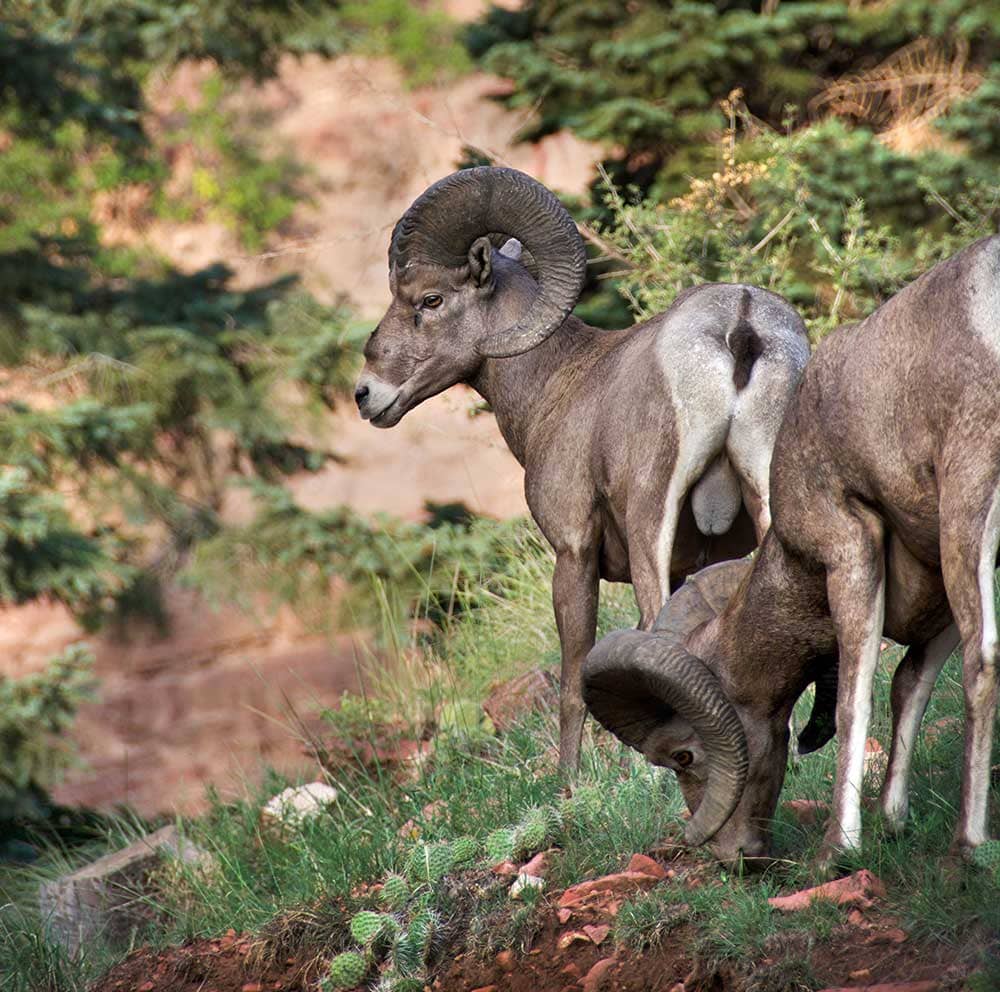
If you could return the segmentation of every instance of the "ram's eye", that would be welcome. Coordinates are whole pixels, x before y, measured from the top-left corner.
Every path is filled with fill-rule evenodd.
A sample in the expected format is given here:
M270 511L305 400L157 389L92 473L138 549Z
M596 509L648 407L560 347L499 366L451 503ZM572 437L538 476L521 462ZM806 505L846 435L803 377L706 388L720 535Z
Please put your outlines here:
M684 750L673 753L673 757L678 766L682 768L686 768L691 765L693 758L692 751Z
M437 309L443 302L443 297L438 294L426 294L422 300L422 307L430 309Z

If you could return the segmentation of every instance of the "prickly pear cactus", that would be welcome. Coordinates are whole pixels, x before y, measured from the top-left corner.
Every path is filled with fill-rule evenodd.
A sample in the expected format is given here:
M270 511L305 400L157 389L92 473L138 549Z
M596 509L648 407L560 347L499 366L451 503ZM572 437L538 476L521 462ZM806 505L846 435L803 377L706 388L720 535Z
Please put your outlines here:
M973 854L973 861L979 867L991 873L994 880L1000 884L1000 840L989 840L976 848Z
M455 863L455 856L451 845L446 843L416 845L407 860L405 870L407 877L415 882L424 882L435 883L445 876Z
M485 851L490 864L494 865L512 859L514 851L514 830L507 828L501 828L490 833L485 840Z
M394 966L402 975L411 976L421 973L424 967L425 951L425 945L421 934L414 932L411 926L399 933L394 945L392 957Z
M600 790L593 786L584 786L576 787L571 796L562 800L559 807L560 812L567 827L579 827L585 825L595 819L599 814L602 808L603 800Z
M520 856L533 854L547 847L558 836L560 825L559 817L555 810L543 807L535 807L528 810L520 823L515 830L513 841L514 853Z
M357 942L367 947L383 936L394 932L398 927L396 920L390 915L365 910L357 913L350 921L350 930L353 937Z
M455 866L463 867L473 863L480 853L480 844L472 837L459 837L452 845Z
M409 899L411 892L410 885L403 876L396 874L388 874L384 881L380 896L382 903L388 908L394 910L402 908Z
M383 975L376 988L375 992L423 992L424 982L422 978L401 975L391 971Z
M328 972L320 986L322 992L336 992L356 988L364 979L368 970L367 962L360 953L349 951L338 955L331 960Z

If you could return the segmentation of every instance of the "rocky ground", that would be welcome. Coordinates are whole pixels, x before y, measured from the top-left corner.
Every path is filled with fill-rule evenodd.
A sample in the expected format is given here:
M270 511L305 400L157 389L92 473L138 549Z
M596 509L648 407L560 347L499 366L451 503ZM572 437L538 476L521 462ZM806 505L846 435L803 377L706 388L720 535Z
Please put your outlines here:
M864 872L841 880L833 891L798 893L789 898L799 909L824 896L841 907L842 917L825 940L816 941L802 933L775 938L766 958L752 963L738 960L714 964L697 957L695 933L690 927L679 927L660 946L639 952L614 943L614 925L623 900L663 885L693 890L703 883L706 867L683 856L656 852L656 858L635 854L625 872L585 881L547 897L537 931L520 951L507 950L485 957L471 950L437 961L429 989L450 992L677 992L792 992L797 989L850 990L873 992L947 992L963 988L968 969L968 950L912 939L884 908L878 879ZM230 932L221 937L163 950L144 948L134 952L93 987L92 992L312 992L316 988L314 951L275 958L257 936ZM517 873L518 867L498 866L497 871Z

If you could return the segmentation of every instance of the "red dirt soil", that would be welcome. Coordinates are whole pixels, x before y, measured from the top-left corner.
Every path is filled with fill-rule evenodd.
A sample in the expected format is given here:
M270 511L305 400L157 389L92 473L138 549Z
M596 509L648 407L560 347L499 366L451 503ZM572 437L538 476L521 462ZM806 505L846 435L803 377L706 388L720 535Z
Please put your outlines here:
M540 927L524 953L505 952L485 958L472 950L436 964L428 989L446 992L775 992L797 992L808 987L868 989L881 983L924 983L925 992L958 992L971 966L970 955L963 949L916 941L899 929L899 921L872 907L863 913L852 909L827 939L813 943L806 935L787 932L776 938L759 961L730 961L714 967L697 960L694 951L695 930L687 925L677 928L658 949L638 952L614 945L613 926L623 893L619 892L573 901L556 892L546 900ZM230 932L222 937L161 950L138 949L94 985L89 992L316 992L316 954L293 956L262 966L259 940ZM705 868L697 865L654 884L698 886ZM807 961L815 984L806 986L788 964Z

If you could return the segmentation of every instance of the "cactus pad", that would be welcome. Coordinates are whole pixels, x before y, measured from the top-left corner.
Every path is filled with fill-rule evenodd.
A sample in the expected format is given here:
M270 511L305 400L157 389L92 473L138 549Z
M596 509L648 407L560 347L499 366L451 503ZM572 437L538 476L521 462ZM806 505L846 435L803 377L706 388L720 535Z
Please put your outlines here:
M490 833L486 838L485 847L487 858L491 864L497 864L512 858L514 849L514 831L508 828L501 828Z
M405 870L407 877L415 882L426 882L435 883L445 876L455 863L455 856L451 845L446 843L436 844L418 844L413 850L407 860Z
M321 985L322 992L336 992L353 988L357 986L363 981L368 970L367 962L361 954L352 951L348 951L335 956L330 963L328 972Z
M480 844L472 837L459 837L452 845L455 866L465 866L471 864L478 856L480 852Z
M388 909L400 909L405 905L411 894L410 885L403 876L396 874L389 874L384 880L381 892L381 901Z
M357 913L350 921L350 930L353 938L359 943L365 946L372 944L380 937L388 933L394 932L398 925L393 917L383 914L365 910Z

